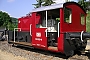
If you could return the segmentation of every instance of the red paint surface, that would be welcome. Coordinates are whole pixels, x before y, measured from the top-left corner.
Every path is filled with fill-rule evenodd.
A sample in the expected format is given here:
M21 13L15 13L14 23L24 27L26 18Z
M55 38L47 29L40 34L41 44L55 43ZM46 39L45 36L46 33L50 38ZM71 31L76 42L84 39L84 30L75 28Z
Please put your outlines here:
M45 32L46 28L34 28L36 29L31 32L33 32L32 35L32 42L33 46L40 48L47 49L47 39L45 35ZM41 35L41 36L38 37L37 34L38 33L42 34Z
M64 18L62 17L64 17L63 12L64 12L63 9L60 9L60 28L59 26L60 30L60 36L58 38L58 51L62 52L63 54L64 50L64 35L61 30L62 29L64 28L61 28L61 27L63 23L62 23Z
M32 24L31 16L25 16L27 17L22 17L18 19L18 28L21 28L21 31L30 31L30 24Z
M40 49L47 49L47 37L45 36L45 30L46 30L46 28L36 28L36 22L37 22L36 18L37 16L36 16L36 13L34 13L32 14L32 20L34 21L32 22L32 28L33 30L32 30L32 44L34 47L36 47L36 48L40 48ZM41 36L39 37L36 36L37 33L41 33ZM42 40L39 40L39 39L42 39ZM38 20L38 21L40 21ZM40 17L40 16L39 16ZM38 39L38 40L37 40Z
M77 32L86 31L86 19L85 21L85 25L81 25L81 14L80 16L81 13L85 15L85 19L86 18L86 14L78 5L74 4L67 4L64 6L72 10L72 23L69 24L69 23L64 22L64 9L60 9L60 37L58 39L58 50L63 53L64 51L64 33L67 32Z
M66 7L71 9L72 11L72 23L71 24L67 23L64 22L64 19L62 20L61 25L61 32L77 32L86 31L86 24L85 25L81 25L81 13L85 15L86 17L86 15L82 9L77 5L73 4L67 4ZM86 20L84 21L86 22ZM64 15L64 12L63 13ZM63 18L64 18L64 17L63 16Z

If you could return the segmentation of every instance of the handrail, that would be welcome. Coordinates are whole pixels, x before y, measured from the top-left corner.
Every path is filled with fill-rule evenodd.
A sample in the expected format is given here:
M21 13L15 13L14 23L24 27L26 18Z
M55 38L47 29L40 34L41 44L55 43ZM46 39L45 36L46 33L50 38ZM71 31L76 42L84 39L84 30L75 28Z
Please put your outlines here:
M47 19L48 11L46 11L46 29L47 27ZM47 28L46 30L46 38L47 36Z
M21 32L21 28L14 28L14 43L15 41L15 31L16 29L20 29Z
M47 36L47 28L46 30L46 38Z
M60 34L59 35L59 30L60 24L59 26L60 22L58 22L58 38Z
M81 40L83 43L83 32L85 31L81 31Z
M31 30L31 25L33 24L30 24L30 34L32 37Z

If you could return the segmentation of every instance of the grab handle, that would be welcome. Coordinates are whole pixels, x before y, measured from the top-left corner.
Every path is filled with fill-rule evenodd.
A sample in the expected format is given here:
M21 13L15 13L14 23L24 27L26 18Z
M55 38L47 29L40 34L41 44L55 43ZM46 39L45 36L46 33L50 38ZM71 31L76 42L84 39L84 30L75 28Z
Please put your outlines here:
M14 43L15 41L15 30L19 29L21 32L21 28L14 28Z
M30 24L30 34L32 37L31 30L31 25L33 24Z
M59 36L59 29L60 25L59 27L60 22L58 22L58 38Z

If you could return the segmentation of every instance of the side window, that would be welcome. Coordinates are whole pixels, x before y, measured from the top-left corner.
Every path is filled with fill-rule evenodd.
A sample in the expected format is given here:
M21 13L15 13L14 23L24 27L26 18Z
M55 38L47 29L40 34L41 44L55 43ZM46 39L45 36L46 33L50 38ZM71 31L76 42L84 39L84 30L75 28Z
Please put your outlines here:
M40 19L40 14L39 11L36 15L36 21L35 19L36 27L36 28L40 28L40 21L41 17Z
M85 15L83 14L81 14L81 24L84 25L85 25Z
M72 23L72 13L71 9L65 7L64 10L64 21L67 23Z
M60 18L56 18L57 21L60 21Z

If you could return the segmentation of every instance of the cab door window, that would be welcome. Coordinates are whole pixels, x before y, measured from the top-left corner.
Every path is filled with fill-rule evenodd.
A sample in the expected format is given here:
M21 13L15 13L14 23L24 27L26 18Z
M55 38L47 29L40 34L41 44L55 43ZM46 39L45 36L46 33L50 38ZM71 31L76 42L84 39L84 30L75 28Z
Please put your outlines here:
M64 22L68 23L72 23L72 13L71 9L65 7L64 10Z

